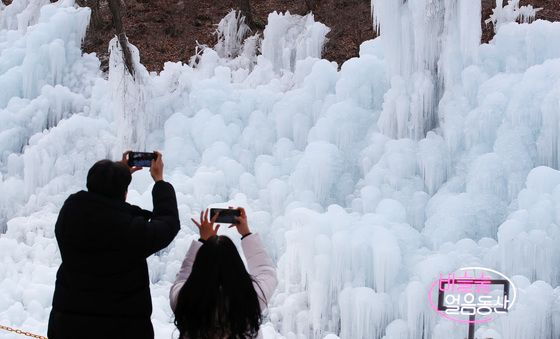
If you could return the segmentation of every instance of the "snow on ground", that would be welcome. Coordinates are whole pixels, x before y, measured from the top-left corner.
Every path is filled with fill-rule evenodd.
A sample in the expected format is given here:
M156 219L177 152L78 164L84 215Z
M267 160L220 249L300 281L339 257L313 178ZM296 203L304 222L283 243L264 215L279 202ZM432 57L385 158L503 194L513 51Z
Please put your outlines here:
M245 205L252 228L261 234L279 269L280 285L270 305L263 331L266 338L464 338L466 328L435 315L426 301L430 282L463 266L486 266L511 276L519 290L518 302L509 314L477 329L477 337L519 339L560 337L560 227L560 132L560 27L560 23L537 21L530 24L507 23L502 15L498 32L491 44L479 45L480 3L471 1L376 0L376 21L382 37L362 44L359 56L340 66L319 58L328 28L309 17L271 13L261 46L262 54L255 55L256 37L240 46L231 21L222 21L223 40L218 52L206 48L194 66L168 62L160 75L148 73L139 62L135 48L137 72L135 82L123 70L117 45L112 41L109 77L100 73L96 55L80 53L80 43L88 23L89 9L76 7L73 0L47 1L15 0L0 11L0 234L0 323L45 334L56 272L60 259L53 230L59 208L68 195L85 187L86 172L97 159L117 159L125 148L163 151L166 177L177 191L182 227L175 241L165 250L149 259L156 338L176 338L167 293L191 240L197 238L189 218L208 205ZM150 209L151 179L146 169L134 175L127 201ZM15 338L3 331L0 338Z

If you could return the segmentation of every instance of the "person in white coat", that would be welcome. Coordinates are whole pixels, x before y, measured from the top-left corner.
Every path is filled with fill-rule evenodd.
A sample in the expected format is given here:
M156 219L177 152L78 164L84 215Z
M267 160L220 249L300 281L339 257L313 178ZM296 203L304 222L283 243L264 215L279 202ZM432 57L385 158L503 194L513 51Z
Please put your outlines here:
M201 239L192 242L183 262L182 266L170 291L170 304L175 316L175 324L179 331L181 339L216 338L223 339L262 338L259 328L262 322L262 315L278 283L275 265L265 250L258 234L252 234L249 229L246 212L243 208L238 208L240 215L230 227L236 227L241 237L241 246L247 261L248 272L233 242L228 237L216 235L220 225L213 226L219 214L208 220L208 209L200 214L200 221L192 220L199 229Z

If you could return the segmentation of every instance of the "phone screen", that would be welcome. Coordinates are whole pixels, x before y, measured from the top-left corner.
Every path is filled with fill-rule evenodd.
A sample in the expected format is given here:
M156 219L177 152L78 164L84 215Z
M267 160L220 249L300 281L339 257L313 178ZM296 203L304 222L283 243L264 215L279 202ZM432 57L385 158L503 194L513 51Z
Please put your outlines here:
M218 223L223 223L236 224L237 222L234 218L234 217L238 217L241 215L239 210L235 209L227 209L213 208L211 209L210 210L210 219L212 219L217 212L220 212L218 217L216 221Z
M155 158L155 154L151 152L131 152L128 156L128 165L131 167L137 166L138 167L150 167L151 165L151 161Z

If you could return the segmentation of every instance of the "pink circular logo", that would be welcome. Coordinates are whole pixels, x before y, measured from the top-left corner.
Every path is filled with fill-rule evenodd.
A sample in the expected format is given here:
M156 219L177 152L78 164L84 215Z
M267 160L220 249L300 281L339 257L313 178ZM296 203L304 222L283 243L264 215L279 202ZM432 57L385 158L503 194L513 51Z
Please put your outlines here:
M452 321L465 324L479 324L491 322L497 314L506 314L515 302L517 294L516 287L508 277L498 271L482 267L465 267L446 275L442 275L432 283L428 292L428 300L431 308L441 316ZM437 303L434 297L437 293ZM468 319L463 318L468 315Z

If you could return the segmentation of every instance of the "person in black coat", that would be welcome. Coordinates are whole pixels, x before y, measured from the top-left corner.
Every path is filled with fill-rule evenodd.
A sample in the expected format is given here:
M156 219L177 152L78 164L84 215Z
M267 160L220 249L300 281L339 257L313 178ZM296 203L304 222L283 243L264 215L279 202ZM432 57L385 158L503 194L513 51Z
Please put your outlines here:
M126 203L127 188L131 181L131 174L141 168L127 166L126 159L129 152L124 152L122 161L101 160L94 164L87 176L87 191L80 191L69 196L62 206L55 227L55 234L63 261L57 273L52 309L49 320L48 339L124 338L149 339L155 338L150 318L152 309L147 262L147 257L168 246L177 234L180 227L175 191L171 184L163 180L163 165L161 153L156 152L157 158L151 162L150 173L155 182L152 190L153 212Z

